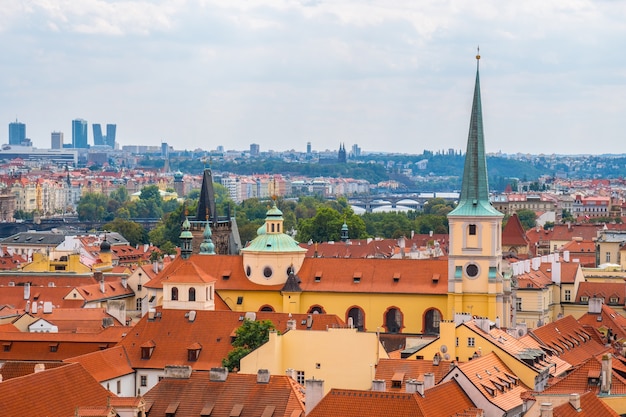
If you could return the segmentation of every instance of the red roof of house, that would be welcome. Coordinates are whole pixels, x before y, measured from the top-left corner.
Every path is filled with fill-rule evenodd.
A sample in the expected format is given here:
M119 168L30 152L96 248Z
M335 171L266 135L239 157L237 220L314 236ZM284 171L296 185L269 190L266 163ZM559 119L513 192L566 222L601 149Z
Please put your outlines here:
M609 407L605 402L601 400L592 392L587 392L580 395L580 410L576 409L568 402L554 408L553 411L553 417L595 417L599 416L608 417L619 417L619 414Z
M85 405L96 406L105 406L111 394L94 379L80 364L72 364L16 378L0 383L0 409L4 415L13 416L31 415L35 416L66 417L74 415L76 407Z
M529 246L529 241L524 230L522 225L516 213L510 216L506 224L502 230L502 246Z
M376 367L376 373L375 380L386 380L386 390L392 392L400 392L406 390L406 380L412 379L420 381L424 381L424 373L434 373L436 385L450 370L451 362L442 360L435 366L432 360L380 359Z
M19 361L6 361L0 367L0 374L2 377L2 381L4 381L18 377L20 377L34 373L40 366L44 369L50 369L66 365L61 362L36 362L38 363Z
M195 319L191 321L185 316L189 311L157 308L155 318L150 320L147 314L133 327L119 344L126 349L131 365L135 368L163 369L167 365L189 365L195 370L209 370L213 367L221 367L222 361L233 348L231 342L236 330L243 322L246 313L230 311L196 311ZM290 315L285 313L258 312L254 313L257 320L270 320L280 332L285 332ZM314 314L311 329L324 330L328 327L345 326L336 315ZM298 329L306 329L307 314L291 314ZM202 347L197 361L189 361L188 348L195 343ZM149 343L155 347L149 359L142 359L142 345Z
M130 365L127 353L123 346L117 346L63 360L67 363L79 363L99 382L101 382L133 373L134 371Z
M476 413L475 405L455 381L448 381L425 391L425 397L415 393L396 393L369 391L363 391L339 389L332 389L306 417L378 417L382 416L405 417L433 417L450 416L470 410L475 410L473 416L483 415Z
M219 417L225 416L254 417L262 416L283 417L299 417L304 415L304 407L299 391L302 388L289 377L284 375L270 375L268 383L257 383L257 375L241 374L229 374L225 381L211 381L209 372L193 372L189 378L164 378L144 396L150 417L164 417L170 413L183 416L194 416L209 415Z

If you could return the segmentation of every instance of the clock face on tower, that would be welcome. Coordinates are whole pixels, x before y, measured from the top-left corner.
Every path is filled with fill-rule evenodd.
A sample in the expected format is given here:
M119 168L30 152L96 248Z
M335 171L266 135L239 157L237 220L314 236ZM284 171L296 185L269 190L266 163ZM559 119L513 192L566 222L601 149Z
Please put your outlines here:
M472 264L467 265L465 271L467 276L471 279L476 278L476 277L478 274L478 267L477 265L472 263Z

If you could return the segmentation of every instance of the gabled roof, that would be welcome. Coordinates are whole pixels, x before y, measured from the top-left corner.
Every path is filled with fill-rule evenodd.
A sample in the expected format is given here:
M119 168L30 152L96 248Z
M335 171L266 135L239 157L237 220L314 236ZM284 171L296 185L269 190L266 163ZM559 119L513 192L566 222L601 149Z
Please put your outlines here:
M529 246L529 241L524 230L517 214L515 213L510 216L507 222L502 231L502 246Z
M600 386L598 382L590 383L589 379L591 374L599 378L602 366L601 361L598 357L593 356L584 361L566 376L556 381L550 386L545 389L541 394L559 394L582 393L590 391L596 394L600 393ZM611 395L626 395L626 380L613 370L612 373Z
M626 317L619 314L611 307L603 304L601 310L600 314L586 313L578 319L578 322L586 328L592 328L602 332L604 334L610 329L612 337L611 343L626 341Z
M99 382L101 382L133 373L134 371L130 364L125 348L122 345L109 348L63 360L67 363L79 363Z
M149 412L150 417L165 417L167 412L175 410L176 416L224 416L255 417L269 415L273 417L299 417L304 415L304 406L300 398L299 387L290 377L283 375L270 375L268 383L257 383L257 375L243 374L229 374L225 381L211 381L209 372L193 372L189 378L165 378L144 395Z
M221 367L222 361L233 348L231 342L236 330L245 320L246 313L231 311L207 311L197 310L193 322L186 315L189 311L157 308L155 318L150 320L147 314L133 327L118 345L125 346L132 368L162 369L167 365L189 365L195 370L209 370L213 367ZM286 313L257 312L253 314L257 321L270 320L281 333L285 333L290 315ZM324 330L328 327L339 327L345 325L336 315L314 314L311 329L316 330ZM295 320L297 329L306 329L308 314L292 314L291 318ZM195 343L199 344L202 348L196 361L189 361L188 348ZM149 341L154 348L149 358L142 359L142 345Z
M574 366L578 365L593 356L607 352L610 349L595 341L587 331L570 315L532 330L530 333L544 345L556 351L560 358L568 362Z
M617 302L615 304L620 306L624 306L626 302L626 283L622 282L608 282L584 281L579 284L578 291L575 297L575 301L579 303L581 302L581 297L586 296L588 299L598 297L604 299L604 303L608 304L612 298L617 298Z
M306 417L379 417L383 416L404 417L433 417L450 416L473 409L475 405L455 381L448 381L425 391L425 397L415 393L397 393L336 389L332 389ZM473 416L482 415L474 412Z
M506 412L522 405L522 400L519 396L529 389L506 365L495 353L491 352L478 358L458 365L458 371L462 372L471 383L478 389L485 399L497 407ZM457 369L450 371L457 372Z
M44 319L48 322L58 327L58 332L72 332L76 333L93 332L100 332L103 328L103 319L110 320L112 326L123 326L116 318L107 313L106 308L53 308L51 313L44 313L41 309L35 314L30 314L34 317Z
M5 416L18 416L26 414L35 416L66 417L74 415L76 407L85 405L96 406L106 406L109 398L112 394L105 389L79 364L72 364L13 379L0 383L0 409Z
M434 365L432 360L380 359L376 369L376 373L375 380L386 380L386 390L392 392L398 392L406 389L405 381L411 379L423 381L425 372L434 374L436 384L450 371L451 361L440 361L438 365ZM401 386L397 386L393 383L400 374L402 376L401 381Z
M38 363L19 361L6 361L0 367L0 373L3 381L32 374L36 372L36 370L41 368L48 369L56 368L60 366L65 366L66 364L59 362L36 362Z
M619 414L612 409L604 402L591 392L580 394L580 410L577 410L568 402L553 409L553 417L595 417L599 416L608 417L619 417Z
M214 277L204 271L198 266L195 263L181 257L181 262L176 263L173 268L168 268L164 273L161 281L174 284L176 283L195 284L207 284L216 281Z

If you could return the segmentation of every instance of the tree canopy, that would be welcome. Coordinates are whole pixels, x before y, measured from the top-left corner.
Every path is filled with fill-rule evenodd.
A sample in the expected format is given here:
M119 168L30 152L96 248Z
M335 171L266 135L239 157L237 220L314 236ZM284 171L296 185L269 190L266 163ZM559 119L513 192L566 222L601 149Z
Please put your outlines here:
M259 321L255 320L245 319L240 327L235 332L235 338L232 344L234 349L229 352L226 358L222 359L222 364L231 371L235 371L240 369L240 360L248 354L265 343L269 340L269 332L276 329L274 325L270 320Z

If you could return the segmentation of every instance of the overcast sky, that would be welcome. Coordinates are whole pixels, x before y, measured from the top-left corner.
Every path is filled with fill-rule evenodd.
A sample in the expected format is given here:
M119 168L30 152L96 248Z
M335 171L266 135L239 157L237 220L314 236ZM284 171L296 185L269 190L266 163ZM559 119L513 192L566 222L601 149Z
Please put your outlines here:
M603 0L446 1L431 0L3 0L0 9L0 119L5 123L0 132L0 143L8 142L8 123L16 119L26 124L26 132L36 147L49 148L51 131L64 131L65 142L71 142L71 119L82 118L89 122L89 143L93 143L91 123L117 123L119 144L159 145L163 140L178 149L248 149L251 143L259 143L262 150L305 150L309 140L314 150L337 149L344 142L348 150L355 142L365 151L420 153L424 150L465 149L476 68L476 47L480 44L480 71L487 152L524 153L626 153L626 2Z

